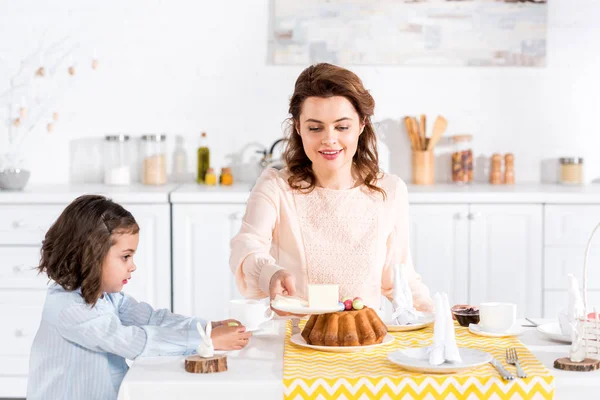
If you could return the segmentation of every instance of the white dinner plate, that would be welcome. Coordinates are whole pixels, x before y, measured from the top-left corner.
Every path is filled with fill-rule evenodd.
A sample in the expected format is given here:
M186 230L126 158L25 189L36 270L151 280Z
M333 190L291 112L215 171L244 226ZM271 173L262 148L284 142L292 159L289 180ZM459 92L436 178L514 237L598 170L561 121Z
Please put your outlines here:
M428 348L410 348L398 350L388 354L388 359L402 368L409 371L436 374L448 374L455 373L475 368L488 363L493 359L491 354L480 350L463 347L459 347L459 351L462 361L458 363L454 363L446 362L440 365L434 366L429 364L429 355Z
M525 331L521 326L515 325L507 331L499 332L494 332L486 331L478 324L469 324L468 330L472 333L476 335L487 337L499 338L506 337L515 337L521 335Z
M360 352L370 350L374 348L388 344L394 341L394 337L390 334L386 334L382 343L370 345L360 346L325 346L309 345L301 335L300 333L293 335L290 339L292 343L299 346L321 351L330 352L343 353Z
M414 322L410 324L404 325L398 325L391 321L385 321L386 326L389 332L401 332L419 330L431 325L435 322L435 315L432 313L421 313L418 319Z
M275 302L271 302L271 307L279 311L300 315L314 315L323 314L341 311L339 306L337 304L335 307L327 308L310 307L306 306L286 304L279 304Z
M562 334L560 326L558 322L549 323L541 324L537 326L537 330L550 339L561 342L566 343L572 343L570 336Z

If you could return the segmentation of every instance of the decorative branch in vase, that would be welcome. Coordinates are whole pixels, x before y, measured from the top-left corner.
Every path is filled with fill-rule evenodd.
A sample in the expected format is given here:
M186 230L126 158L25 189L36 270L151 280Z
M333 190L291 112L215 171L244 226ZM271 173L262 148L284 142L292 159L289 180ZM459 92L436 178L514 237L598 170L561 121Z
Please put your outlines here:
M80 48L80 43L75 43L67 36L47 46L44 45L46 34L44 34L38 44L37 49L20 61L17 72L11 75L6 62L0 57L0 77L3 69L7 70L6 76L10 76L7 90L0 95L0 149L8 149L0 153L0 190L22 190L26 185L30 176L30 171L25 160L23 146L29 134L43 130L48 133L53 133L60 118L60 113L55 107L73 84L76 77L80 72L75 55ZM97 69L99 62L94 51L88 65L91 71ZM6 133L6 140L2 139L3 129Z

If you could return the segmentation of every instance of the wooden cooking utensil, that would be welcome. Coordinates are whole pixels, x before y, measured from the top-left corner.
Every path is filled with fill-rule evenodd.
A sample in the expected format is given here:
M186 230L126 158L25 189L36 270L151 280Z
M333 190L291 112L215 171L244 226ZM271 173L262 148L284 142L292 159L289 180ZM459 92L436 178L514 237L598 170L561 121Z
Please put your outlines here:
M441 138L447 127L447 120L442 116L438 116L435 121L430 141L427 147L427 150L432 150Z
M424 150L421 145L422 143L419 131L419 126L416 118L414 117L410 117L413 136L414 136L414 140L416 143L416 150Z
M411 146L411 147L414 151L414 144L413 137L411 131L412 129L410 121L410 119L408 116L404 118L404 122L405 126L409 139Z
M421 148L423 149L427 149L426 139L426 116L422 114L420 116L420 125L419 123L421 142Z

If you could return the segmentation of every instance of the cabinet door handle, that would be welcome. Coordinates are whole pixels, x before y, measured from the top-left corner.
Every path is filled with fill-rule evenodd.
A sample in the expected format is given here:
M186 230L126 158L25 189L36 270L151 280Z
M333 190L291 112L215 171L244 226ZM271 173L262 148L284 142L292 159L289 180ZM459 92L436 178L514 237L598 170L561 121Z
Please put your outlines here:
M22 265L17 265L13 266L13 271L15 274L19 274L23 272L23 267L25 266L21 264Z
M482 213L480 212L477 212L473 213L469 213L468 217L470 221L471 220L474 220L479 219L482 215Z
M459 212L455 214L455 218L456 220L460 220L467 219L469 217L469 213L467 212Z
M12 224L13 228L17 229L22 228L25 226L25 222L22 220L14 220Z
M230 219L234 221L238 221L242 220L243 216L243 212L242 214L241 210L230 215Z
M16 329L14 333L15 337L21 337L25 336L24 331L20 329Z

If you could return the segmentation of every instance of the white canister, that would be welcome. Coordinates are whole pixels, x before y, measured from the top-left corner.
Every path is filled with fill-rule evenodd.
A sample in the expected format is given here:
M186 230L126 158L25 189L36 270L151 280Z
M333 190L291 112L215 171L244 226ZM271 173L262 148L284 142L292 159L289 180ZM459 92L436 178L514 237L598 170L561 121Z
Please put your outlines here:
M131 147L129 141L129 136L120 134L121 135L109 135L105 136L104 151L104 183L108 185L129 185L131 181L130 161L131 157Z

